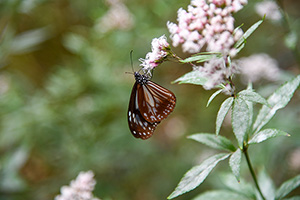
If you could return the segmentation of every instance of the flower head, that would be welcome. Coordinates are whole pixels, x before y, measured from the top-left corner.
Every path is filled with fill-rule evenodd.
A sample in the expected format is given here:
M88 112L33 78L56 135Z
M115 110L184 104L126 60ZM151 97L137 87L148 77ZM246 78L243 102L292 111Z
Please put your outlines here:
M110 8L105 15L100 18L95 26L95 29L100 32L104 33L113 30L117 29L122 30L127 30L131 29L134 25L134 18L124 3L120 0L106 0L106 3L109 4Z
M266 16L266 18L275 21L279 21L282 17L282 15L279 9L279 6L277 5L275 1L265 0L267 1L264 1L260 2L255 5L255 9L257 13L258 14L262 17Z
M75 200L79 199L84 200L101 200L93 196L92 192L94 189L96 182L93 177L94 175L92 171L87 171L89 172L80 172L76 179L71 181L70 186L65 186L61 187L61 194L55 197L55 200Z
M170 47L169 43L168 43L165 35L162 36L158 38L154 38L151 43L151 46L152 52L147 53L145 59L139 59L142 63L139 65L142 66L144 71L147 72L153 69L163 62L163 61L170 53Z
M205 46L207 51L221 52L225 55L235 56L236 52L232 45L242 36L243 32L241 29L234 31L234 19L231 14L239 11L247 2L247 0L191 0L191 3L188 7L187 11L181 8L178 11L178 19L177 17L178 24L170 22L166 23L171 34L170 38L171 38L175 47L182 43L183 52L195 53L199 52Z
M204 89L209 90L217 88L220 88L220 85L223 85L224 92L227 94L231 94L233 90L232 86L227 83L227 81L233 74L237 72L236 67L233 66L227 67L224 58L214 58L209 61L204 63L204 65L197 68L194 70L198 70L202 77L203 77L207 80L203 86Z
M256 54L237 60L237 64L239 65L241 76L242 81L246 84L250 81L251 82L256 82L262 79L268 80L270 81L274 81L278 80L280 73L280 69L279 69L277 61L269 56L269 55L262 53L258 54Z

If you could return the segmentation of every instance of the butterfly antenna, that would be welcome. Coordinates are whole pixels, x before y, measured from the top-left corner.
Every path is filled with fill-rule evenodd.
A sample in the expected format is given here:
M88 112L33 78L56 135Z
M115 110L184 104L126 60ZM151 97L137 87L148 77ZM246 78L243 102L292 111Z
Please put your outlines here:
M131 50L130 53L130 57L132 70L134 72L133 64L132 53L133 55L133 50Z
M124 72L127 74L134 74L133 61L132 56L133 50L131 50L130 53L130 58L132 70L132 72Z

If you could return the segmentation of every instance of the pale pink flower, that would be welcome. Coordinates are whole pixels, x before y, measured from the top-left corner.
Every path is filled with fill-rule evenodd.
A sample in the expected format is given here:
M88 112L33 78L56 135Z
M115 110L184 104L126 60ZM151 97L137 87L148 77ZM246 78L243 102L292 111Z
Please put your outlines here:
M275 1L265 0L267 1L264 1L260 2L255 5L255 9L258 15L259 14L262 18L265 15L267 19L269 19L275 21L279 21L282 17L282 15L279 9L279 7L276 3Z
M154 38L151 43L151 46L152 52L147 53L145 59L141 58L139 59L142 63L139 65L143 67L144 72L148 72L156 67L161 63L162 63L165 58L169 55L170 51L170 47L169 43L168 43L165 35L164 35L159 38Z
M96 182L93 177L94 177L94 175L92 171L88 171L86 172L80 172L76 179L71 181L70 186L62 186L61 189L61 194L55 197L55 200L101 200L93 196L92 192L94 189Z
M288 163L290 167L293 171L300 171L300 149L298 146L298 148L291 150L293 151L289 153L288 158Z
M224 61L224 58L214 58L209 61L204 63L204 65L197 68L194 70L198 70L202 77L206 78L206 80L207 80L203 86L204 89L209 90L217 88L220 88L220 84L221 85L225 86L223 91L227 94L231 94L232 90L231 86L226 83L226 82L231 75L237 72L236 68L234 66L230 67L227 67Z
M106 0L106 3L110 5L110 8L105 15L100 18L95 26L95 29L100 32L104 33L115 29L124 30L128 30L132 28L134 24L134 18L133 16L122 1L120 0Z
M233 57L236 53L233 46L238 39L240 39L242 30L234 33L234 19L231 14L240 11L247 2L247 0L192 0L186 12L182 7L178 11L178 19L177 17L178 24L167 22L167 26L171 35L170 37L175 47L182 43L183 52L195 53L200 52L203 47L207 47L206 51L222 52L225 56L229 55Z
M242 58L235 62L239 65L239 69L241 74L241 79L246 85L249 81L252 82L256 82L262 79L268 80L270 81L274 81L278 80L280 74L280 70L277 61L268 55L264 53L259 53L261 54L255 54L248 57Z

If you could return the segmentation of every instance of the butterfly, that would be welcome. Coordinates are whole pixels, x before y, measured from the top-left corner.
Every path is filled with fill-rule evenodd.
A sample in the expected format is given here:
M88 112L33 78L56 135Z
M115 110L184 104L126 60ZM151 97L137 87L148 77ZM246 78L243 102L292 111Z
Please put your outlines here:
M138 72L134 72L135 79L135 83L132 89L127 116L128 116L128 122L130 130L134 137L143 139L143 140L147 139L151 137L158 124L170 114L173 110L175 106L176 102L176 97L172 92L165 88L157 84L150 80L152 78L146 74L141 74Z

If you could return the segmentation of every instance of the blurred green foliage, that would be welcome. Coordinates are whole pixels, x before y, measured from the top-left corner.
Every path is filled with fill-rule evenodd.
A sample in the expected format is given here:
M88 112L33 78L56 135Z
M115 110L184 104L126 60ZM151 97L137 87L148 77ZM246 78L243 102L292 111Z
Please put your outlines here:
M168 84L191 69L187 66L171 63L165 63L155 71L153 80L173 91L177 97L177 103L174 113L158 127L153 137L145 142L132 137L127 126L127 108L134 77L123 72L131 71L129 56L130 49L134 49L134 68L138 69L138 58L143 58L150 49L151 40L164 34L169 35L165 24L168 20L176 22L176 9L188 6L189 1L169 0L136 1L128 0L124 2L133 16L134 24L129 30L113 29L105 33L96 28L100 20L107 12L110 6L102 0L80 1L82 0L0 0L0 192L0 199L53 199L62 185L67 185L80 171L93 170L96 175L97 183L94 195L104 199L128 199L132 200L149 199L153 200L166 198L174 188L185 171L211 154L209 149L185 138L189 134L197 132L214 132L214 122L218 108L225 97L215 99L207 109L205 105L211 92L192 85L174 85ZM292 138L276 139L252 150L254 166L265 167L277 184L300 172L300 168L291 169L288 161L290 153L300 146L298 94L286 109L279 112L278 116L272 121L277 127L290 133ZM298 73L297 60L288 48L284 46L284 40L277 41L286 30L275 32L265 41L266 35L270 35L270 28L278 30L280 25L265 22L260 29L249 40L243 54L248 55L254 52L267 51L278 59L283 69ZM249 5L237 15L237 24L244 23L249 26L260 18L253 12L253 3ZM177 199L190 199L199 193L213 187L218 179L217 173L200 188ZM294 12L293 4L300 4L296 1L289 1L286 5L291 14L291 19L295 19L299 14ZM233 138L230 127L222 127L221 133ZM299 28L299 22L294 20L295 27ZM244 172L247 178L247 168ZM174 50L180 52L179 48Z

